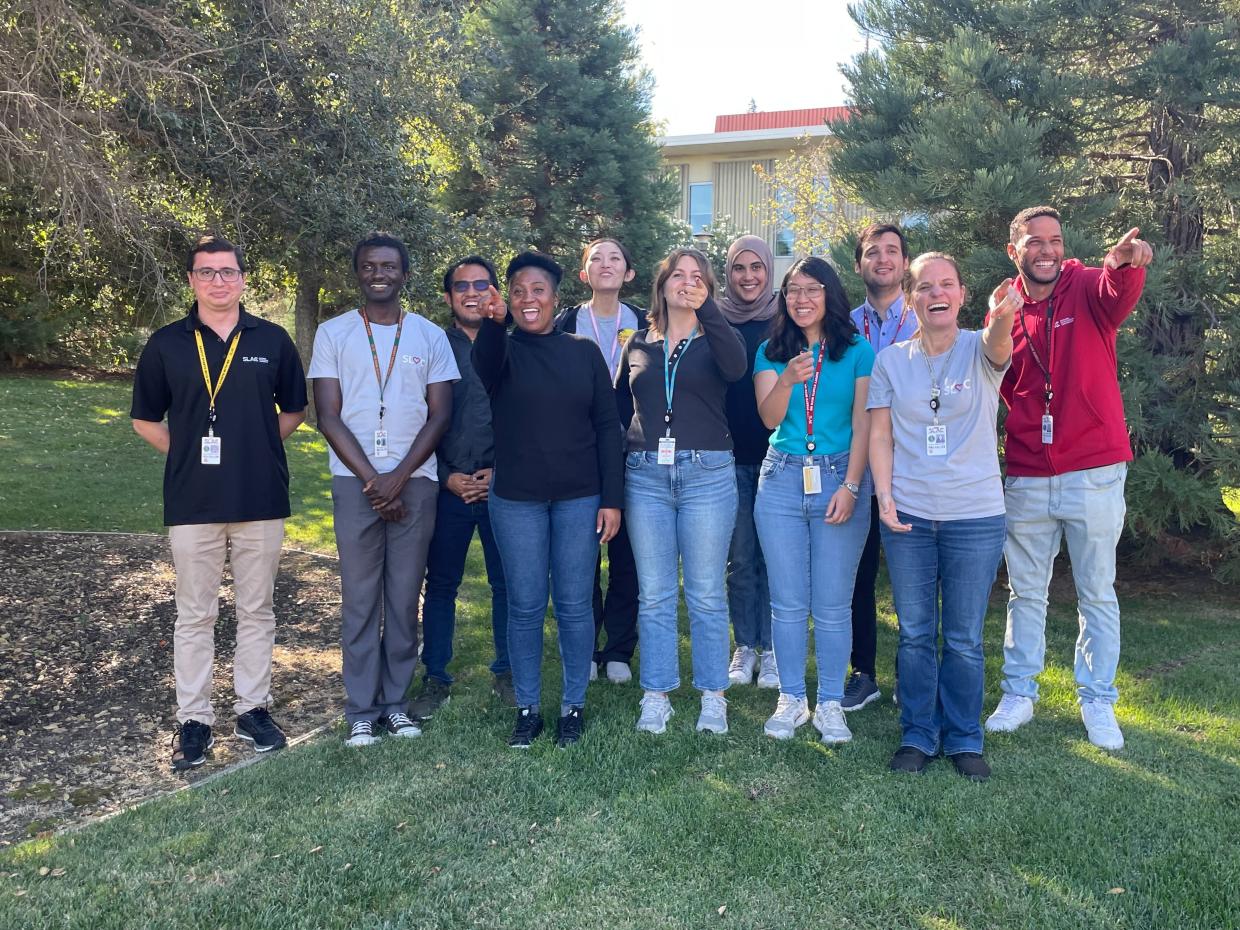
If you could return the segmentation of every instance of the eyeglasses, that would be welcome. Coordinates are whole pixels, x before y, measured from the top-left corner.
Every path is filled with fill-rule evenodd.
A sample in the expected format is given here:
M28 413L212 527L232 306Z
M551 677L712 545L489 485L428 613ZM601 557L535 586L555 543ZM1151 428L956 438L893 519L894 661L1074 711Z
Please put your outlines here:
M211 282L217 276L225 283L231 283L237 280L242 274L241 270L236 268L213 268L205 267L193 269L192 274L198 280L204 282Z
M491 286L491 282L487 279L480 279L471 281L456 281L452 282L451 287L454 292L458 294L463 294L468 292L471 288L475 291L480 292L484 292Z
M811 300L816 300L823 295L825 288L820 285L812 285L805 287L793 286L785 287L783 291L785 298L789 300L797 300L803 295Z

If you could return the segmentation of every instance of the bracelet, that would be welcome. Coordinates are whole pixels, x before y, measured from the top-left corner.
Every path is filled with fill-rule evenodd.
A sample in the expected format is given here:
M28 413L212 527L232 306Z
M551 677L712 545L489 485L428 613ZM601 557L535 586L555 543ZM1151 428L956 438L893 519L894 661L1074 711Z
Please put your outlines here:
M859 494L860 488L858 484L845 481L841 485L852 494L854 498L859 498Z

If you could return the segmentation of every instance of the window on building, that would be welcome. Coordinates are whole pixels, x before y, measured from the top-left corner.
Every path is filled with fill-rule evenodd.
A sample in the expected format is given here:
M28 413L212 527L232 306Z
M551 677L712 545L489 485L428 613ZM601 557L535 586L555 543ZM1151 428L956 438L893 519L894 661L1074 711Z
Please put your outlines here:
M688 218L692 233L696 235L702 233L711 222L713 218L713 185L709 182L689 184L689 203Z

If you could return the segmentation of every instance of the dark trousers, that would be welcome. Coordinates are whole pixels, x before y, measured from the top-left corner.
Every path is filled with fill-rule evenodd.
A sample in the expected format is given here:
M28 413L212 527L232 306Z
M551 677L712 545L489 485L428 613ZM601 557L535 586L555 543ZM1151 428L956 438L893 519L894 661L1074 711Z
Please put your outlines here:
M852 647L850 663L853 672L875 677L877 626L875 589L879 563L880 543L880 522L876 496L870 496L871 514L870 528L858 567L853 591L852 606Z
M486 501L467 504L459 496L441 487L438 497L436 525L427 556L426 584L423 608L423 641L422 658L425 669L424 679L433 677L451 685L453 679L447 670L453 654L457 594L463 578L469 548L476 528L481 542L488 582L491 590L491 622L495 657L489 668L494 675L510 669L507 644L508 609L506 588L502 563L492 529Z
M375 721L380 715L407 712L406 692L412 680L418 658L418 600L428 547L435 525L437 482L423 477L410 478L401 495L407 515L398 522L386 522L372 507L362 490L363 482L355 477L333 476L332 492L342 594L342 672L346 693L346 718L349 726L361 720Z
M602 592L601 575L602 556L600 552L596 565L593 589L593 607L596 649L593 660L601 665L611 660L630 664L637 644L638 583L636 566L626 527L623 520L618 533L608 544L609 571L606 598ZM606 647L599 648L599 633L606 632Z

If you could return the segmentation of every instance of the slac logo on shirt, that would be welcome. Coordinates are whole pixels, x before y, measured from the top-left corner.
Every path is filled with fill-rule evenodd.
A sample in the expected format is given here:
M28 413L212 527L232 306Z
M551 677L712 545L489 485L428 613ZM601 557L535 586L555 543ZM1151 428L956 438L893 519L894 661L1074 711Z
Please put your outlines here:
M424 360L420 357L415 355L405 354L401 356L402 363L418 366L424 364Z
M954 383L947 385L948 393L955 394L959 394L966 390L971 390L972 384L970 379L965 379L964 381Z
M244 363L254 363L269 364L269 361L267 357L259 356L243 356L241 360Z

